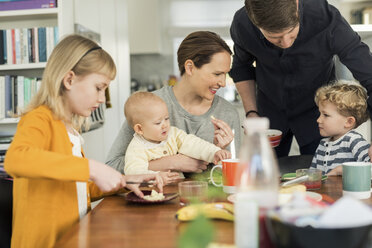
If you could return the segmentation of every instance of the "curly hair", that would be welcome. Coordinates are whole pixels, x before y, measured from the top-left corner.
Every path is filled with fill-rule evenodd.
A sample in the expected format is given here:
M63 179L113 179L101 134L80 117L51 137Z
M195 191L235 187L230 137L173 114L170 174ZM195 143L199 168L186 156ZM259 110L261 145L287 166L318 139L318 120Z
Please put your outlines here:
M320 87L317 91L315 95L315 102L319 107L319 103L327 101L336 105L338 112L342 115L347 117L350 116L354 117L356 121L355 128L367 121L369 117L367 109L367 90L358 83L346 81L339 81L334 83Z

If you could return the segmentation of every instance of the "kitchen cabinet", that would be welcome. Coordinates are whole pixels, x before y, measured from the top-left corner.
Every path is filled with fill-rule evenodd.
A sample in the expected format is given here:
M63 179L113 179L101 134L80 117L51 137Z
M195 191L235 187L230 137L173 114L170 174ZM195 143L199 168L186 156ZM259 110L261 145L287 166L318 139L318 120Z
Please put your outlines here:
M161 53L162 49L161 40L161 24L162 20L160 16L161 14L160 7L161 5L159 0L128 0L128 14L129 34L129 38L130 54L142 54Z

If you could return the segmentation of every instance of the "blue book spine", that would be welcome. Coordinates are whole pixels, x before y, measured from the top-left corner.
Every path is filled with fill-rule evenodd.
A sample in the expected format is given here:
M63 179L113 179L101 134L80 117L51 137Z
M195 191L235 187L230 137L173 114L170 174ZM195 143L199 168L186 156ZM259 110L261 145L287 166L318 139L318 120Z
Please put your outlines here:
M12 96L13 96L12 91L12 80L10 75L5 75L5 114L6 118L11 118L12 116L12 101L13 103Z
M4 64L6 63L4 59L4 51L7 49L5 48L4 47L4 42L3 37L4 39L3 32L5 30L0 30L0 64Z
M4 59L5 63L9 62L7 60L7 31L5 30L3 30L3 39L4 55Z
M39 62L45 62L47 61L46 44L46 28L44 27L39 27L38 30L38 37L39 55Z

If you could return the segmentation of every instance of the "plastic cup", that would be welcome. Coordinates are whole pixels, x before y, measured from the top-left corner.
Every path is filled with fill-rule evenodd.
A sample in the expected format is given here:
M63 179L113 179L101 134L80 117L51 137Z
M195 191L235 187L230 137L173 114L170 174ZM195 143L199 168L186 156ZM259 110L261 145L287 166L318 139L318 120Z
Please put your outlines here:
M180 206L188 205L191 203L196 203L206 201L207 197L208 186L207 182L197 181L186 181L184 182L180 182L178 185L180 201Z
M317 190L321 188L322 171L318 169L314 168L310 168L308 169L300 169L296 170L296 177L299 177L307 175L309 176L308 180L304 182L305 187L306 185L307 190Z

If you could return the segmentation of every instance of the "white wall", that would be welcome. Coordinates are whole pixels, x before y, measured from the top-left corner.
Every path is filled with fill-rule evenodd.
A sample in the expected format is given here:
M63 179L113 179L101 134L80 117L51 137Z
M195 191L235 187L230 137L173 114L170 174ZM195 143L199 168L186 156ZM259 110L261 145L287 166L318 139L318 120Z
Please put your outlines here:
M113 58L117 67L117 75L115 80L110 83L110 95L112 108L106 110L105 115L105 123L103 127L84 134L83 135L85 141L84 148L86 157L98 160L103 162L118 132L122 122L124 121L123 106L125 101L129 95L129 84L130 80L129 59L128 30L128 26L126 10L127 10L127 0L75 0L75 23L78 23L92 30L101 34L101 45Z

